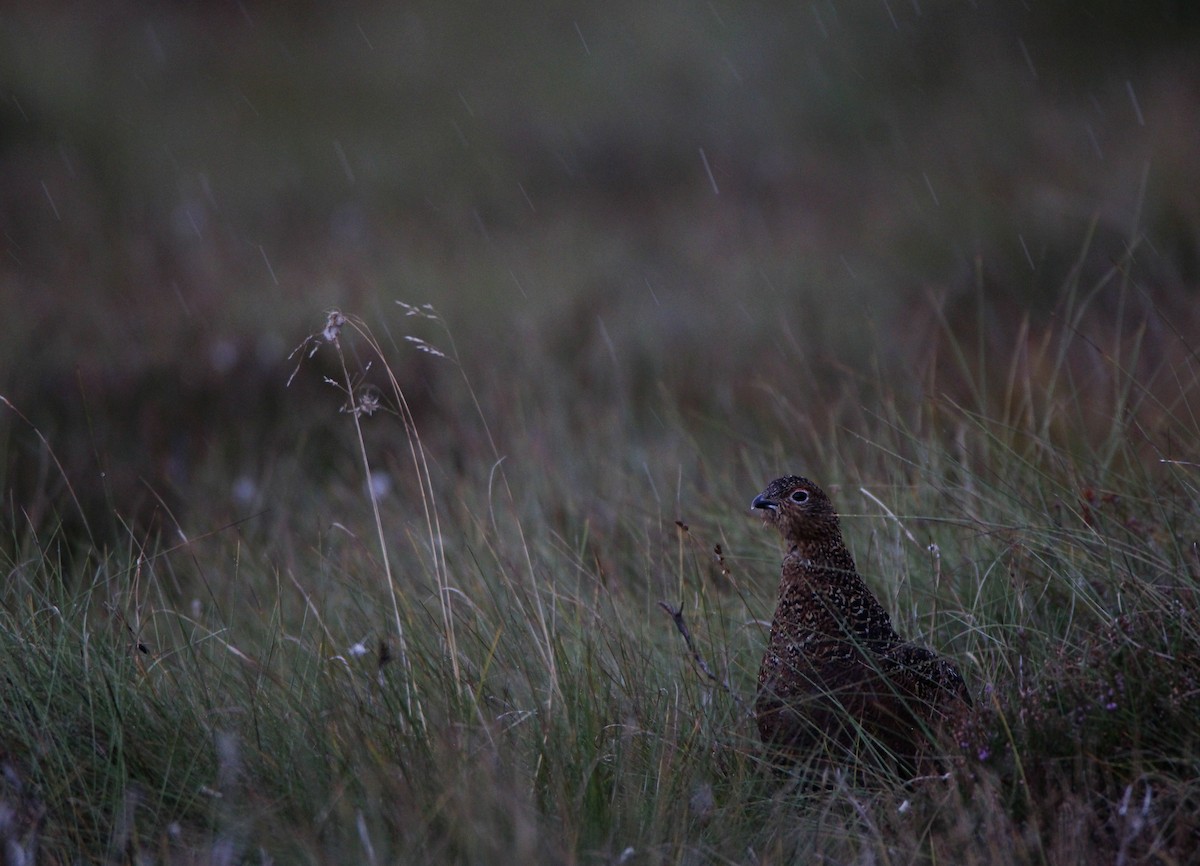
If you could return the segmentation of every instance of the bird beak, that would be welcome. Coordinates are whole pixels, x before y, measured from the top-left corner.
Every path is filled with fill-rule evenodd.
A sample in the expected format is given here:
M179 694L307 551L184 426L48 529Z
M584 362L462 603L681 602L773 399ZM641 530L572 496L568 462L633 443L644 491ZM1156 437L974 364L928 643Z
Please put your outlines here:
M757 509L765 510L774 513L778 508L777 503L770 499L762 495L757 495L752 502L752 510Z

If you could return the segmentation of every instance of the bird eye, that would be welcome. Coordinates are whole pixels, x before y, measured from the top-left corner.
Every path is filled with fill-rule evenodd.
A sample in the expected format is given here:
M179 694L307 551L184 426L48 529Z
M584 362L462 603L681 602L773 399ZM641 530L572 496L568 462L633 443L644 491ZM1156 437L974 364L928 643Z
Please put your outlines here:
M809 498L808 492L800 488L792 493L789 498L796 503L805 503Z

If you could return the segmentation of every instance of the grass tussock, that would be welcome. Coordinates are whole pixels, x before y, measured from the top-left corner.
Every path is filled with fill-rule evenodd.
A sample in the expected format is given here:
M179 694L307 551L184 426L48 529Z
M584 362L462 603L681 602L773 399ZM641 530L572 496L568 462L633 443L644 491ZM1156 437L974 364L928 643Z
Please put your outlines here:
M653 411L667 437L617 444L641 423L623 407L594 403L585 429L520 389L477 391L448 330L432 308L406 306L380 325L432 327L413 339L379 338L365 321L337 312L295 353L297 379L327 371L342 408L335 460L344 482L320 490L278 478L269 515L209 532L129 533L125 547L100 547L65 529L72 499L62 495L57 516L11 529L3 544L0 838L23 857L147 862L789 862L985 863L1190 862L1200 844L1197 716L1200 712L1199 557L1193 368L1173 363L1174 400L1164 397L1165 370L1141 376L1136 333L1105 357L1119 413L1098 429L1069 371L1078 353L1095 349L1073 325L1042 340L1055 375L1022 366L1030 331L1022 328L1005 378L968 362L977 348L944 332L938 349L962 361L944 389L932 364L920 399L910 399L880 374L867 411L850 399L818 414L802 385L766 389L759 408L783 433L749 445L690 421L665 399ZM980 705L979 723L949 776L907 784L819 759L781 770L764 761L747 708L773 602L778 553L742 511L750 492L778 469L805 469L829 484L863 571L904 632L933 644L958 662ZM471 438L431 437L418 421L398 372L412 353L434 355L475 431ZM502 414L497 405L516 400L531 412ZM690 468L668 457L693 449Z

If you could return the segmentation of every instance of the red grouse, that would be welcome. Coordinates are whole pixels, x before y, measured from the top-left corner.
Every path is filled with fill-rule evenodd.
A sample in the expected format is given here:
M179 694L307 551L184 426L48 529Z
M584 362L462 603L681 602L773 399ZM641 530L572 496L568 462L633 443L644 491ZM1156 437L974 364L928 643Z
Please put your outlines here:
M940 733L955 727L971 712L972 699L956 666L928 648L904 641L895 630L889 616L859 574L841 535L838 516L826 494L810 480L790 475L773 481L751 504L767 524L778 530L788 545L769 642L761 664L755 710L760 736L766 744L797 757L824 748L855 749L864 734L883 745L896 759L919 762Z

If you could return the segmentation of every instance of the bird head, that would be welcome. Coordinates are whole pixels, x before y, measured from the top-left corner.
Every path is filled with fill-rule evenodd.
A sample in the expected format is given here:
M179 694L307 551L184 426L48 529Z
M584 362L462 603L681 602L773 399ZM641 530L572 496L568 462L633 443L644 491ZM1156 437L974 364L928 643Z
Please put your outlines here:
M818 486L808 479L797 476L785 476L770 483L752 502L752 511L760 513L765 524L776 528L784 538L796 543L811 540L818 540L838 532L838 518L830 500Z

